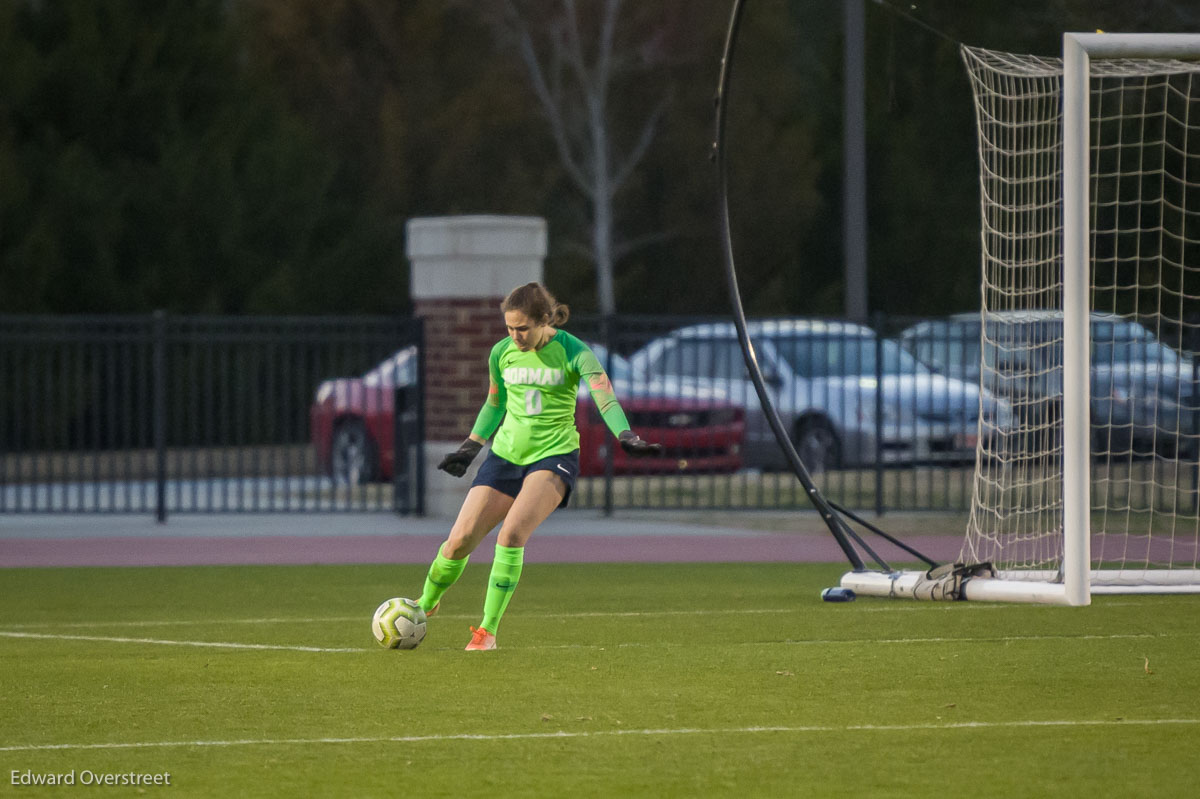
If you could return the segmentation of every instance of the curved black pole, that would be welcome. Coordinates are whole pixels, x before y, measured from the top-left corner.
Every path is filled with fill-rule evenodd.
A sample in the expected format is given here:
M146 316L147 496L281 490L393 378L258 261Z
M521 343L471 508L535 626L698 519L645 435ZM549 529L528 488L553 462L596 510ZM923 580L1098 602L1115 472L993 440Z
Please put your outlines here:
M728 94L734 51L744 4L744 0L734 0L721 63L720 75L716 98L716 131L712 155L717 167L720 217L727 285L733 310L735 325L744 359L764 413L776 438L811 502L818 512L855 570L865 570L864 562L849 539L857 538L821 493L800 458L771 400L750 342L734 264L728 196L728 182L724 143L726 98Z
M718 186L724 261L728 286L740 347L762 408L777 440L811 502L821 515L830 531L855 570L865 570L864 562L850 541L856 542L884 571L892 570L841 517L847 517L931 566L938 566L937 562L822 495L800 458L771 400L750 342L734 264L728 197L728 181L724 143L726 101L732 69L732 60L745 0L734 0L722 58L720 76L716 99L716 131L712 155L718 169Z

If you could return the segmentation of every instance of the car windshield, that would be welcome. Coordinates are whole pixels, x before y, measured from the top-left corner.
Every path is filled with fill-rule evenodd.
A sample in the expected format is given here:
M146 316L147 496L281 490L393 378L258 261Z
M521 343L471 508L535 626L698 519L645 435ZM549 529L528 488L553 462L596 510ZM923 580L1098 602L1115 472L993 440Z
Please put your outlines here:
M1110 363L1139 362L1159 363L1165 366L1179 366L1182 362L1181 357L1167 345L1155 340L1117 341L1092 341L1092 362L1099 365Z
M978 325L970 326L958 324L946 325L935 325L924 322L920 328L905 333L903 346L925 364L942 373L958 377L977 378L980 360L980 339Z
M1157 339L1143 325L1129 321L1111 321L1093 318L1090 325L1091 362L1095 365L1132 363L1157 363L1174 366L1181 364L1180 355L1170 347ZM1042 360L1051 363L1061 363L1063 330L1061 320L1056 319L1048 321L988 324L989 336L999 348L1035 352L1040 351Z
M612 381L627 381L632 379L632 371L627 359L620 355L609 351L603 345L595 343L587 343L600 364L607 372Z
M370 386L390 386L397 387L411 385L417 382L416 372L417 356L415 347L408 347L395 353L390 357L363 375L364 384Z
M800 376L811 378L888 375L927 373L928 369L911 354L903 349L894 341L886 339L878 340L872 337L857 337L814 336L805 338L773 339L777 349L793 370ZM877 352L882 355L882 362L877 369Z

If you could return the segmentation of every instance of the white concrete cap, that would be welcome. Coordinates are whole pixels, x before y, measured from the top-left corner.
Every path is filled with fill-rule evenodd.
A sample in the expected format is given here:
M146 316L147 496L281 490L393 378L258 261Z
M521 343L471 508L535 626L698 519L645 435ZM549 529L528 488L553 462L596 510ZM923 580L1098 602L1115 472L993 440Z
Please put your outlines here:
M406 252L411 264L411 297L415 300L438 298L503 297L514 288L525 283L543 281L544 261L547 250L547 224L542 217L479 215L417 218L408 220Z

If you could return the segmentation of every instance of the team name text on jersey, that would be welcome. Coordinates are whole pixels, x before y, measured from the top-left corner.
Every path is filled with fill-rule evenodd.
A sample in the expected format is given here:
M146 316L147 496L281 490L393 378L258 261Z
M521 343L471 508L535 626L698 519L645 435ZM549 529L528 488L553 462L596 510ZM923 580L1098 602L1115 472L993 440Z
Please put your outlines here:
M564 381L564 373L563 369L523 367L509 367L504 370L503 377L506 384L513 385L536 385L540 386L553 385L561 385Z

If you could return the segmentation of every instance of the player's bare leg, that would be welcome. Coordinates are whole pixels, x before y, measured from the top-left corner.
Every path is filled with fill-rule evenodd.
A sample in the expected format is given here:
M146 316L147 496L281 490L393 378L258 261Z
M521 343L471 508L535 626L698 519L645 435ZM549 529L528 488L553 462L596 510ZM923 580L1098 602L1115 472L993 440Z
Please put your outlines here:
M504 519L498 538L498 544L508 547L524 547L536 528L541 525L561 503L566 493L566 487L562 479L549 470L540 470L531 473L525 477L520 491Z
M504 520L515 503L515 499L489 486L473 486L465 499L447 540L442 546L441 554L447 558L460 559L469 556L488 533Z
M540 469L525 477L522 488L504 520L499 536L485 600L483 620L478 628L472 628L473 637L466 649L472 651L495 649L497 628L519 580L523 565L524 546L534 531L561 503L566 493L566 486L555 473Z
M419 603L427 616L433 616L438 612L442 595L460 576L467 563L469 556L488 533L504 519L505 515L514 503L513 498L488 486L475 486L468 492L448 538L440 548L438 554L430 568Z

